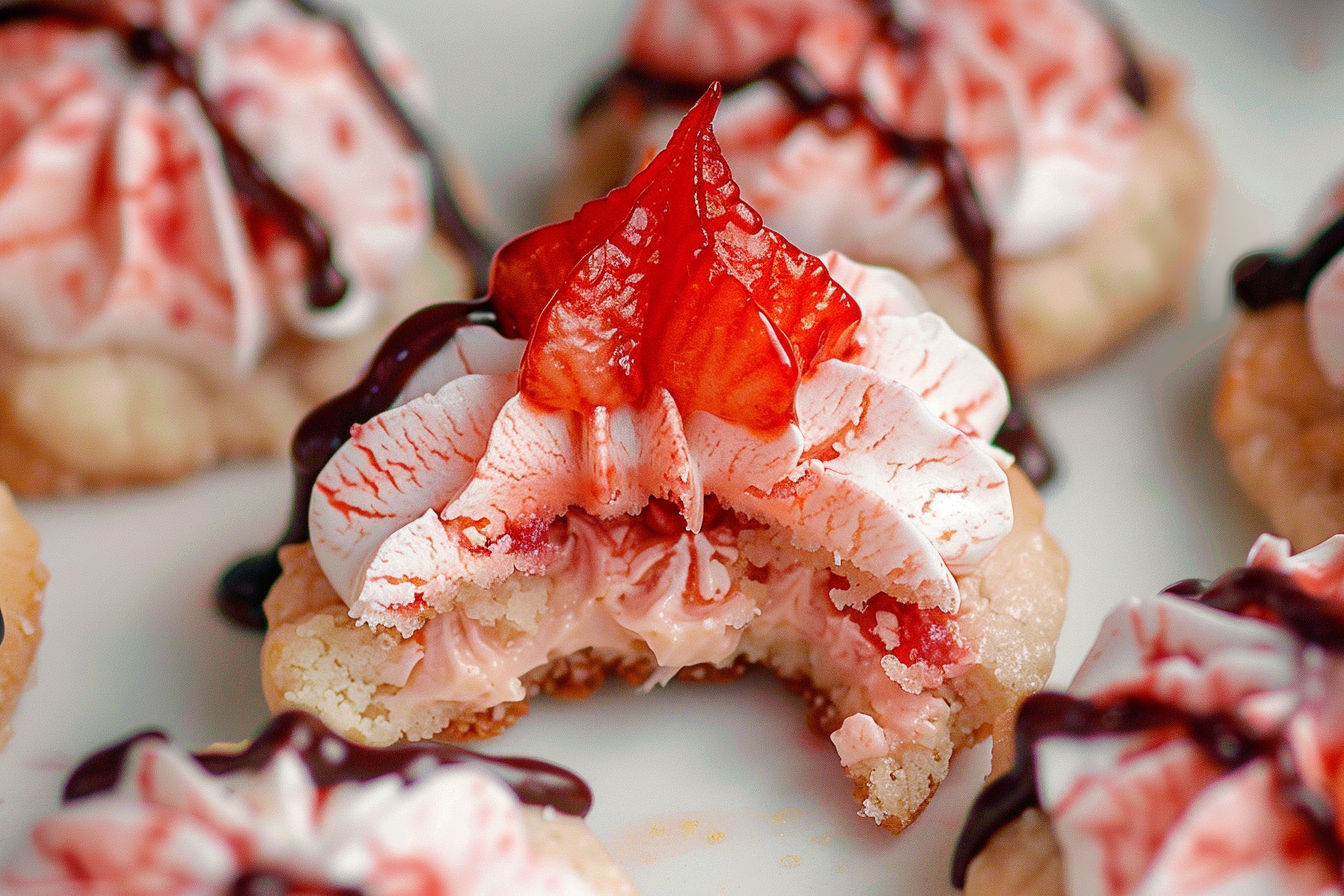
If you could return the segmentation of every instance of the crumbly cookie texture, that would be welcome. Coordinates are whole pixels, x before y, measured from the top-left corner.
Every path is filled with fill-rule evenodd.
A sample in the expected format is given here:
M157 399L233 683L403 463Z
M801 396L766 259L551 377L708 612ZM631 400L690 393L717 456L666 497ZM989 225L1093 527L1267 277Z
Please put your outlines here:
M21 515L8 490L0 484L0 610L4 613L5 633L0 646L0 746L7 742L11 734L10 720L26 682L41 638L40 615L47 572L38 559L39 538L36 531Z
M1215 430L1225 446L1228 465L1237 482L1268 517L1275 532L1288 538L1297 550L1308 547L1344 530L1344 392L1331 386L1318 368L1309 349L1303 305L1286 303L1266 310L1243 314L1226 347L1214 409Z
M1150 60L1145 68L1153 95L1135 157L1129 185L1116 206L1093 222L1082 234L1051 252L1020 258L1000 257L997 266L1004 330L1019 378L1030 383L1080 367L1113 346L1162 309L1185 306L1191 273L1207 231L1214 179L1210 153L1186 114L1181 73L1171 64ZM567 217L579 204L623 182L636 149L630 136L638 132L639 109L615 102L589 116L573 139L571 171L552 204L558 218ZM959 333L985 346L984 326L975 295L977 274L970 261L959 259L934 270L902 269L920 288L932 309L948 320ZM876 264L890 263L883 259L856 256L856 260Z
M1024 695L1041 687L1049 674L1064 610L1067 567L1059 546L1043 528L1041 499L1016 469L1009 470L1015 518L1013 529L975 571L959 579L962 609L957 618L966 636L982 646L972 668L938 687L935 711L921 728L929 735L896 750L846 766L863 814L896 831L914 819L945 775L954 750L983 738L997 717L1010 711ZM373 744L432 737L467 738L495 735L527 711L527 699L478 712L434 699L395 700L415 661L396 632L357 626L323 576L308 545L290 545L280 552L285 572L266 602L270 627L262 653L263 683L271 708L300 707L313 711L348 738ZM842 678L827 659L824 645L808 644L785 626L747 627L737 656L721 668L696 666L682 672L687 678L712 679L731 677L753 662L771 668L792 688L804 693L814 727L828 735L849 715L872 711L868 695ZM656 666L648 646L633 638L626 651L587 651L554 659L524 680L529 694L552 693L567 697L586 697L611 674L637 685L647 679Z
M315 404L336 394L352 381L390 327L428 302L467 298L466 267L457 252L436 240L388 303L375 325L349 339L324 344L289 335L272 347L252 373L226 381L202 373L186 363L143 350L107 348L63 357L34 356L0 340L0 476L20 495L37 496L88 491L172 480L225 459L283 453L299 419Z

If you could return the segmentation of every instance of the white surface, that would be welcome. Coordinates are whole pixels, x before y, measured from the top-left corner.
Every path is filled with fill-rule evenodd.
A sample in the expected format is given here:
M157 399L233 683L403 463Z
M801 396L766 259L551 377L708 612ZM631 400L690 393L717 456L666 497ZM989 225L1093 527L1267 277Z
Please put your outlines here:
M1063 682L1077 666L1106 608L1126 595L1150 593L1184 576L1210 576L1242 560L1260 523L1228 482L1209 430L1208 405L1224 318L1226 272L1232 258L1251 247L1283 241L1312 195L1343 165L1344 125L1337 86L1344 81L1344 5L1334 0L1188 0L1123 2L1149 43L1181 56L1190 70L1194 106L1221 157L1225 180L1199 286L1201 312L1163 322L1089 373L1035 395L1040 423L1065 461L1065 473L1047 493L1050 525L1070 552L1075 577L1056 677ZM986 767L984 750L964 758L918 824L895 838L858 819L831 747L806 732L801 706L765 675L732 685L672 687L645 697L614 686L581 704L542 702L515 729L485 749L542 756L574 767L593 784L598 800L590 820L647 894L938 894L947 892L946 860L963 813ZM283 518L289 478L280 463L231 467L170 488L23 506L44 537L43 554L52 574L36 679L15 720L16 736L0 758L0 854L8 853L38 815L54 804L69 763L96 747L144 725L164 726L193 746L246 737L265 719L255 671L258 638L229 629L210 609L214 578L230 559L272 540ZM533 222L527 211L560 158L562 109L615 53L613 40L628 4L614 0L447 2L440 0L361 0L405 34L437 83L445 132L474 165L509 231Z

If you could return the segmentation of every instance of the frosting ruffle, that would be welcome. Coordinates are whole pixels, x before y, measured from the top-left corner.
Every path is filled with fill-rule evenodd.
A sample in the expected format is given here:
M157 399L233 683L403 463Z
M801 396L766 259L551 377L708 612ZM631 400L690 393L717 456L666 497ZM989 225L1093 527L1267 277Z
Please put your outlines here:
M154 345L217 376L249 370L273 338L287 327L311 338L338 339L365 327L429 236L431 215L426 164L389 122L335 25L284 0L126 0L106 5L110 19L139 27L158 27L194 59L197 82L216 113L279 184L311 210L330 235L335 264L351 283L345 296L330 310L309 305L304 253L299 243L232 186L222 144L200 100L151 63L137 63L110 27L76 27L57 16L0 27L0 323L17 344L34 352L70 352L101 345ZM377 29L368 34L384 78L398 91L423 104L423 90L407 59Z
M1322 848L1305 815L1284 798L1284 775L1297 774L1306 800L1338 819L1344 807L1339 782L1344 779L1344 714L1338 694L1344 682L1344 660L1335 652L1305 643L1290 631L1269 621L1228 613L1170 595L1127 602L1110 615L1070 691L1100 701L1115 697L1145 697L1199 716L1229 715L1254 736L1281 739L1280 751L1225 767L1212 759L1208 750L1169 730L1088 738L1059 737L1043 740L1036 749L1037 787L1062 853L1069 894L1163 894L1167 896L1254 896L1265 894L1340 894L1340 869ZM1263 535L1251 551L1248 566L1283 572L1300 588L1337 609L1344 609L1344 536L1337 536L1309 551L1292 556L1286 540Z
M1006 388L993 365L931 313L903 317L890 311L910 308L914 289L902 278L831 254L822 260L838 283L849 290L864 313L845 353L818 365L801 381L796 398L797 422L768 434L697 411L684 417L665 389L643 405L593 409L588 415L542 409L517 392L516 364L524 345L482 328L464 328L438 359L446 384L360 425L318 478L310 513L313 547L325 574L359 620L411 632L429 615L449 610L463 585L489 586L514 573L545 568L549 524L573 507L601 520L642 513L651 500L670 502L686 531L700 532L708 497L758 524L785 532L796 548L829 556L848 575L853 593L832 594L839 605L859 605L879 590L906 601L953 612L958 602L954 574L974 567L1011 527L1012 514L1000 457L985 440L1007 413Z
M518 800L491 775L468 766L439 767L408 783L393 773L367 781L318 786L304 763L292 750L282 750L261 770L212 775L182 750L159 740L142 740L133 747L114 791L78 799L38 824L25 850L0 875L0 888L10 894L181 893L227 893L250 872L300 883L304 892L354 888L371 896L444 896L469 893L490 896L517 893L580 896L594 891L570 870L538 856L529 845Z
M945 137L961 150L996 229L996 250L1009 256L1049 250L1080 231L1118 199L1125 186L1140 127L1139 110L1121 89L1121 57L1103 22L1076 0L962 0L933 4L904 0L895 4L898 15L918 36L914 47L884 35L870 4L855 0L726 1L648 0L640 4L627 44L632 63L662 75L695 83L748 78L778 58L798 57L833 93L863 97L892 128L915 137ZM872 132L857 124L837 131L803 115L770 84L761 82L726 99L716 130L745 197L777 228L808 250L836 248L858 257L879 259L906 270L927 270L958 256L958 243L947 219L939 173L930 167L892 164L892 155Z

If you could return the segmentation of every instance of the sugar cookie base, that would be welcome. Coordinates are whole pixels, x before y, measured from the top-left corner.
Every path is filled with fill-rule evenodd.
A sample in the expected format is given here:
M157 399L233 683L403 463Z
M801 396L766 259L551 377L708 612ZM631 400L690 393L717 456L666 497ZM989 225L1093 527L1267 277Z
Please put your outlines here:
M29 674L42 634L40 618L47 572L38 559L39 540L36 531L21 515L8 490L0 484L0 610L4 614L5 633L0 645L0 746L7 742L11 734L10 721Z
M350 385L386 334L402 317L431 302L469 299L465 266L455 250L438 247L426 251L419 267L405 281L372 327L347 340L323 344L290 335L271 348L249 375L235 378L207 375L182 360L137 347L103 348L65 356L38 356L0 340L0 476L21 496L40 496L81 492L172 480L227 459L280 454L286 450L295 425L309 409Z

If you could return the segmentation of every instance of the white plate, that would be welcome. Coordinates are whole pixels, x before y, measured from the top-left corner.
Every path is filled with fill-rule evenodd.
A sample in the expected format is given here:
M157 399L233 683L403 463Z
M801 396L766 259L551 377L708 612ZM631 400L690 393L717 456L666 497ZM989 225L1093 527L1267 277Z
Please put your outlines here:
M1208 405L1224 320L1226 270L1235 255L1289 234L1311 196L1340 167L1344 130L1337 84L1344 82L1344 6L1332 0L1132 1L1124 5L1149 43L1181 55L1191 71L1194 105L1222 159L1225 181L1199 287L1200 311L1158 325L1089 373L1035 395L1041 424L1065 461L1065 473L1048 492L1049 523L1071 554L1074 577L1056 679L1072 674L1107 608L1125 596L1150 593L1179 578L1212 575L1241 561L1260 523L1226 478L1208 425ZM914 828L895 838L858 819L830 745L807 733L800 705L765 675L727 686L673 686L645 696L614 687L583 703L544 702L488 750L539 755L575 767L593 785L598 800L590 821L647 894L756 893L937 894L947 892L946 861L962 815L986 767L983 748L955 763L952 777ZM214 578L230 559L271 540L281 525L289 477L278 463L233 466L172 487L57 502L25 502L24 510L44 536L43 554L52 574L45 620L48 633L10 745L0 757L0 854L9 853L37 816L55 804L64 772L86 752L141 726L164 726L193 746L246 737L265 719L256 672L257 638L228 628L210 608ZM474 165L509 229L527 225L541 187L559 164L563 109L616 53L615 36L629 4L612 0L453 2L434 0L362 0L406 36L436 82L445 132Z

